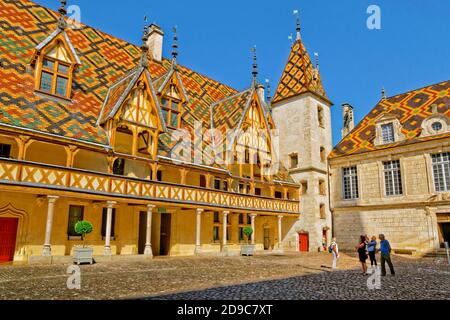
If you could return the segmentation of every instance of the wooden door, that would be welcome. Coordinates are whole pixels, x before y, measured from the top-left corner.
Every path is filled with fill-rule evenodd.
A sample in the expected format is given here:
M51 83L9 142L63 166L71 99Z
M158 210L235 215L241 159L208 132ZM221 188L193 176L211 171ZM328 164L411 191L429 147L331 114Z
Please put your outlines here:
M144 254L146 241L147 217L147 212L141 211L139 217L139 229L138 248L138 254Z
M6 262L13 261L15 252L16 242L18 223L18 218L0 218L0 262Z
M269 250L271 246L270 245L270 229L268 228L264 228L264 250Z
M171 216L172 215L163 213L161 216L160 247L160 255L162 256L166 256L170 254L170 250L171 230Z
M299 251L302 252L308 252L309 250L309 235L306 233L303 233L299 234Z

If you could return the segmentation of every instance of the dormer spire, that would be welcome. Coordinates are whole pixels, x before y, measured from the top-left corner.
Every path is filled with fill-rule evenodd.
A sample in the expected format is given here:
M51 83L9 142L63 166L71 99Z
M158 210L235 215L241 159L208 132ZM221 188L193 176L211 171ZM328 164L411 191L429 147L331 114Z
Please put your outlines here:
M67 23L65 20L67 14L67 10L66 5L67 7L67 1L65 0L61 0L60 3L60 7L58 10L58 11L60 15L58 21L58 28L62 30L66 29L67 27Z
M252 82L253 86L255 86L256 88L257 82L258 71L257 56L257 50L255 45L251 50L253 55L253 69L252 74L253 78Z

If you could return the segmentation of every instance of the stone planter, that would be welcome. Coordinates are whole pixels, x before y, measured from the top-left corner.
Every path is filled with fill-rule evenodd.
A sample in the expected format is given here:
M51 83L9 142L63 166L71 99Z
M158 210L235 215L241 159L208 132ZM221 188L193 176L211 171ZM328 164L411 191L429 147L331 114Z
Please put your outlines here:
M74 248L73 259L74 263L78 265L85 263L93 264L93 248L86 247L76 247L78 248Z
M241 245L241 255L244 256L253 256L255 251L255 245Z

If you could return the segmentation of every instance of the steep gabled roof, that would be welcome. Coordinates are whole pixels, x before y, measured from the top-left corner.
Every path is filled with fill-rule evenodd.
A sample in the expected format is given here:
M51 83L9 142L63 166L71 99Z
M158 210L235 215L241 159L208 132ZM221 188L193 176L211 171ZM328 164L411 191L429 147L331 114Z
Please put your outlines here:
M310 92L330 103L322 84L319 70L314 67L309 55L300 37L293 45L289 57L271 104L275 105L280 102L298 95Z
M437 112L450 118L450 80L439 83L381 100L373 110L335 147L330 156L330 158L362 153L392 147L440 138L446 137L450 137L450 133L446 133L442 135L429 136L425 138L421 137L421 128L422 122L432 114L431 106L436 104L438 108ZM376 135L376 122L386 118L398 119L402 127L402 132L406 139L396 143L383 146L376 146L374 142Z
M109 89L100 113L98 121L98 125L104 123L105 121L114 117L138 81L142 76L146 77L152 97L155 102L157 111L162 125L163 131L167 130L158 100L152 82L151 76L146 67L138 66L127 74L124 78L120 80Z

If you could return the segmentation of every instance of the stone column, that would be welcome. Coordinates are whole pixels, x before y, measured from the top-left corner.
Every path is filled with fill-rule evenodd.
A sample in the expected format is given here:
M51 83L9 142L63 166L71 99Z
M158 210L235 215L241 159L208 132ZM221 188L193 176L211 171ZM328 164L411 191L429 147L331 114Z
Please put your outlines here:
M228 219L229 211L224 211L223 214L223 237L222 241L223 243L222 248L222 252L227 252L227 239Z
M255 232L256 234L255 225L255 219L257 216L257 214L250 214L251 220L251 227L253 231L253 232L251 236L251 244L254 245L255 245Z
M282 221L283 217L284 216L280 215L278 217L278 246L281 250L282 248Z
M111 246L110 248L111 234L112 220L113 208L115 204L116 206L116 202L112 201L108 201L107 204L107 212L106 231L105 240L104 255L107 256L111 256Z
M196 243L195 254L199 254L201 251L201 219L202 213L205 211L202 209L197 209L196 214L197 214L196 219Z
M147 207L146 236L146 242L145 246L144 255L148 257L153 257L151 240L152 222L152 216L155 206L151 204L150 203Z
M56 200L60 198L57 196L48 196L48 205L47 220L45 238L42 254L44 256L51 256L51 238L53 222L54 210Z

